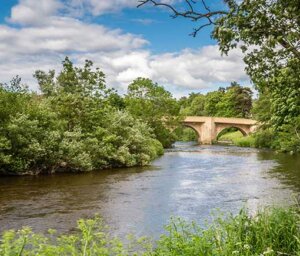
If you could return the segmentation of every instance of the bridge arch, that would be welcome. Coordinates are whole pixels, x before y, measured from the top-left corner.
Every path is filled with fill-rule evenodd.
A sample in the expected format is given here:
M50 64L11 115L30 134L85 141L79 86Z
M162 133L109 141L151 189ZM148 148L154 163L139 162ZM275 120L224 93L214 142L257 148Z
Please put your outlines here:
M200 143L201 139L201 134L197 126L190 124L182 124L183 127L189 128L193 130L197 135L197 139Z
M249 132L248 132L244 129L243 128L236 125L229 125L225 127L226 126L224 126L216 129L216 141L219 138L223 131L227 129L234 128L241 132L244 137L249 135Z

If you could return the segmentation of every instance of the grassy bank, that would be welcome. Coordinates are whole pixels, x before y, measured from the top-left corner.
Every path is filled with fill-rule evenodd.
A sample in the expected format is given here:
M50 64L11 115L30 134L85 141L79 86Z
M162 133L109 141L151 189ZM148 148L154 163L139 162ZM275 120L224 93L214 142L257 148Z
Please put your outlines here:
M251 136L244 137L242 133L239 131L233 131L235 132L230 132L223 135L219 137L218 141L227 141L237 146L244 147L255 147L255 138Z
M217 217L207 228L203 229L198 225L194 223L188 223L179 219L172 219L170 223L166 228L166 234L162 235L159 240L155 242L153 247L151 241L145 238L137 239L132 239L127 243L123 243L117 238L110 237L107 229L99 218L78 221L78 230L76 234L56 236L55 231L50 230L48 235L39 235L34 233L28 228L24 228L18 231L7 231L2 234L0 245L0 255L10 256L21 255L83 255L87 256L98 255L144 255L148 256L185 255L205 256L216 255L241 255L245 256L249 255L300 255L300 233L298 209L292 208L287 209L279 208L261 210L255 217L249 217L247 213L243 210L236 216Z

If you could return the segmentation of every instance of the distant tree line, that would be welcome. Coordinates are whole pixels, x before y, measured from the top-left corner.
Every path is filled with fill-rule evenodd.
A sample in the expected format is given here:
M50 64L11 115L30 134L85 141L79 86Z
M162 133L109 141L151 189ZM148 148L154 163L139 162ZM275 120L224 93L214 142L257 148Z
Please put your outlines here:
M192 93L187 97L183 97L179 100L180 110L180 114L186 116L190 115L201 116L231 117L249 118L251 117L252 101L252 90L248 87L243 87L234 81L230 86L225 88L221 87L218 90L210 92L206 94L196 93Z

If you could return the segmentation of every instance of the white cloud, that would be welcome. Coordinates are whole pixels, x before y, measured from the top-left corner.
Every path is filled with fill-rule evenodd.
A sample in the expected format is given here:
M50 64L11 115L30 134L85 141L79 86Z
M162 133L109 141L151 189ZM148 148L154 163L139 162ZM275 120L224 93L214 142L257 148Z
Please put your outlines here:
M134 8L138 6L139 2L138 0L37 0L19 0L18 4L12 8L11 12L11 16L8 21L19 24L24 25L42 25L47 23L49 18L61 14L71 17L80 17L86 14L91 14L97 16L107 13L117 12L125 8ZM182 1L183 0L163 0L160 2L171 4ZM148 24L152 21L145 19L141 19L138 21Z
M150 25L156 22L154 21L156 20L150 19L132 19L133 22L135 22L145 25Z
M17 23L25 25L36 24L43 24L48 21L47 20L48 17L54 15L58 12L59 9L63 7L63 4L59 1L61 0L39 0L38 2L34 0L20 0L19 4L13 7L11 11L11 16L9 19L10 22Z
M122 90L126 90L128 84L138 77L147 77L155 81L168 86L171 90L202 89L208 89L213 87L218 83L229 83L232 81L244 81L248 79L244 71L244 64L242 60L242 53L238 50L233 50L229 56L221 57L217 46L207 46L197 50L186 49L178 53L169 53L156 55L152 55L148 50L138 50L126 52L122 50L118 52L107 53L104 55L89 54L88 57L92 59L103 68L107 76L109 83L117 87ZM73 57L83 63L83 58L78 56Z
M69 51L81 52L112 51L120 49L132 49L139 48L148 43L140 37L130 34L126 34L119 30L110 30L100 25L83 23L81 21L70 18L62 18L58 17L50 20L47 25L40 27L35 27L15 28L7 26L0 26L0 49L4 49L2 53L27 54L36 54L50 52L66 53Z
M242 60L242 53L238 50L233 50L229 56L221 56L217 46L207 46L197 50L186 49L179 53L169 53L157 56L156 55L151 63L152 68L156 71L155 79L162 79L176 85L191 88L209 88L213 83L220 82L227 82L235 80L246 80L247 78L244 71L244 64Z
M108 84L118 89L122 92L126 91L127 85L139 76L150 78L164 85L178 96L188 89L197 89L210 88L218 83L229 83L234 80L249 80L243 71L244 67L241 51L233 50L228 57L221 57L217 46L207 46L197 50L186 49L179 52L154 55L144 47L149 43L139 36L127 33L120 30L111 30L99 24L90 24L71 17L60 17L59 8L63 8L58 0L42 0L40 5L31 5L36 0L20 0L19 4L12 9L11 22L16 22L24 26L19 27L7 25L0 25L0 82L6 82L16 75L21 75L33 90L38 88L32 76L33 72L38 69L46 70L53 69L59 70L62 61L67 54L77 64L82 64L86 58L94 61L95 65L101 68L106 74ZM82 3L89 0L69 0L68 5ZM119 5L130 5L133 1L124 1L119 1ZM31 8L30 14L21 10L26 7ZM106 3L114 1L94 1ZM39 20L47 20L47 22L38 22ZM37 14L31 16L32 12ZM39 15L45 16L43 19ZM104 8L104 5L98 7Z
M112 0L108 1L90 0L85 0L87 3L88 4L92 7L91 10L94 15L99 15L108 12L114 12L124 8L133 7L137 6L138 2L137 0Z

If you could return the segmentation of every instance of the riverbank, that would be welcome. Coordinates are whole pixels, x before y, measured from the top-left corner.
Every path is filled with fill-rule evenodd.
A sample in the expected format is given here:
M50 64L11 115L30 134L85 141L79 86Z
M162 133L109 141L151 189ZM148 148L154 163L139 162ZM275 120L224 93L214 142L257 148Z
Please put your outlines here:
M294 138L287 133L281 132L275 132L269 129L261 130L248 136L244 137L240 131L228 132L218 138L218 143L224 143L231 144L236 146L243 147L261 148L270 149L279 152L293 154L300 154L300 137Z
M72 234L60 235L56 235L55 230L49 230L47 235L33 233L30 228L26 228L16 231L10 230L3 233L1 237L0 246L0 255L80 255L100 255L105 256L120 255L168 256L187 255L204 256L217 255L221 256L236 255L250 256L255 255L300 255L300 227L299 208L289 207L291 208L267 208L259 212L254 216L249 216L245 210L241 210L236 216L230 215L221 215L215 216L214 220L204 228L195 223L186 222L178 218L172 218L170 224L165 227L165 233L161 235L159 239L153 243L150 238L132 238L128 241L124 243L118 238L109 235L109 231L100 218L89 219L85 220L82 219L78 221L76 232Z
M219 137L218 142L219 143L225 143L241 147L251 147L255 148L256 146L255 139L252 135L244 137L242 133L239 131L235 131L233 132L229 132Z

